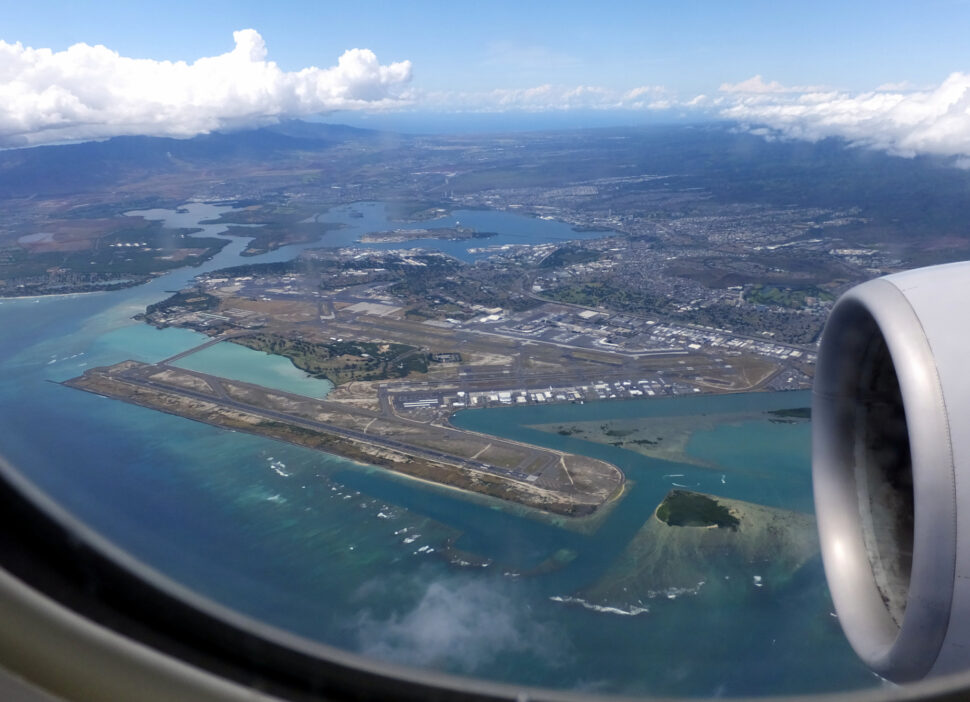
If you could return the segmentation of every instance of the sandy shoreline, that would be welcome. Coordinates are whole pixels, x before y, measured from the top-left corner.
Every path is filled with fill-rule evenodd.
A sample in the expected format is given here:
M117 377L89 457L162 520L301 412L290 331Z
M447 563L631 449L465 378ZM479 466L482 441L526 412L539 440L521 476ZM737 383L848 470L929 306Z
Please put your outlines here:
M82 291L66 293L58 293L34 295L4 296L0 296L0 304L8 300L30 300L34 299L38 300L65 297L70 297L82 295L87 295L102 294L110 292L116 292L116 290L94 290L90 291Z

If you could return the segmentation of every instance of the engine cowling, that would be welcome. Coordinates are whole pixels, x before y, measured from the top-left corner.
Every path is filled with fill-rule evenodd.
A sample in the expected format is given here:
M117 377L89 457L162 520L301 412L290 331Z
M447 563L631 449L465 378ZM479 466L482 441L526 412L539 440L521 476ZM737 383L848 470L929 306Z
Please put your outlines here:
M834 308L822 335L813 393L813 481L817 517L825 572L839 619L853 649L878 675L899 682L970 669L970 262L912 270L867 282L845 293Z

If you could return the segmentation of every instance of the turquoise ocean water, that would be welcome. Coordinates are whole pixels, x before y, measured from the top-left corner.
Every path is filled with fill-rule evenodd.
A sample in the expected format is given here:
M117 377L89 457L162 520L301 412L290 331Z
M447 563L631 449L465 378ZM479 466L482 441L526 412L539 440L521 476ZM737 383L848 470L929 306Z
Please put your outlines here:
M616 559L670 487L669 473L680 473L695 489L790 509L811 511L808 425L745 421L694 434L688 452L718 465L716 470L666 463L616 448L529 429L526 424L677 414L685 416L806 406L808 393L695 397L469 411L453 418L457 425L603 458L619 465L636 485L593 533L583 533L494 504L476 502L328 455L212 427L63 387L56 382L80 374L85 368L125 360L157 361L203 342L205 336L181 329L155 330L130 318L184 285L197 273L243 262L285 260L300 251L299 245L254 258L239 259L244 240L233 239L216 258L197 269L176 271L141 287L111 293L0 301L0 453L73 512L139 558L208 596L298 633L386 659L473 675L538 685L643 694L718 695L765 694L841 689L875 684L845 644L831 610L819 561L811 561L785 586L756 588L742 577L703 587L694 595L651 600L647 612L632 617L552 600L571 596L596 580ZM317 396L328 389L275 358L234 345L219 345L183 363L215 363L244 379ZM465 212L452 215L468 227L503 232L503 241L419 242L426 247L462 249L495 243L577 238L565 225L501 213ZM353 225L321 244L345 245L363 231L397 228L377 203L352 206L365 215L353 218L346 207L320 218ZM195 203L179 214L156 211L147 214L186 227L227 209ZM529 574L556 552L575 556L564 567ZM204 225L206 235L218 235L221 226ZM449 220L412 226L452 226Z

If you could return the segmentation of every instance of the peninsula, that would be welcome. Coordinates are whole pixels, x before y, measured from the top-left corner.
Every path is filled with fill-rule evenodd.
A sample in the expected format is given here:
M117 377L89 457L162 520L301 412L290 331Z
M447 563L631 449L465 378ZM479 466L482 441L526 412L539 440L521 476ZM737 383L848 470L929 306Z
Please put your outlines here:
M618 468L600 460L487 436L435 423L399 417L387 405L374 409L352 403L321 400L179 368L167 363L147 364L129 360L111 366L88 369L83 375L64 382L69 386L231 430L243 431L331 453L442 486L505 500L552 514L577 517L590 515L623 492L624 476Z
M359 241L365 243L397 243L423 239L436 239L459 240L489 238L497 235L493 232L480 232L474 229L458 225L451 228L437 228L431 229L427 228L407 229L400 228L387 231L369 232L361 235Z

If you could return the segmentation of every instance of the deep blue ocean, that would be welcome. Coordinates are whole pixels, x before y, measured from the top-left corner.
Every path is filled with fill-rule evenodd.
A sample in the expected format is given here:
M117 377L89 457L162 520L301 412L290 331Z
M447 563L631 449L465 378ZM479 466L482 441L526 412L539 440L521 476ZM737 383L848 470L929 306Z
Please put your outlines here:
M721 696L825 691L876 685L846 644L834 617L817 556L782 586L755 588L749 576L720 580L691 594L656 598L637 616L564 602L595 582L613 564L670 487L669 473L700 491L811 513L809 424L750 419L694 433L687 450L718 469L668 463L616 448L529 429L539 423L671 415L694 416L807 406L808 393L701 396L461 412L453 421L460 426L603 458L621 467L635 486L592 533L523 510L458 495L325 454L208 426L58 385L88 368L128 359L155 362L203 342L201 334L177 329L157 330L130 318L202 272L240 263L286 260L307 246L348 245L362 232L397 228L378 203L362 203L320 216L347 226L316 244L287 247L256 258L239 258L245 240L233 239L217 257L198 268L176 271L137 288L117 292L0 301L0 454L77 516L143 561L207 596L298 634L389 660L518 683L631 694ZM502 237L458 242L414 242L468 258L467 247L585 237L558 223L501 213L470 211L410 227L453 226L455 221ZM237 377L321 397L328 384L304 378L286 362L245 348L216 346L185 364L212 364ZM183 212L147 212L176 226L191 226L229 208L191 203ZM568 554L557 568L543 568L555 554ZM223 227L204 224L205 235L218 235Z

